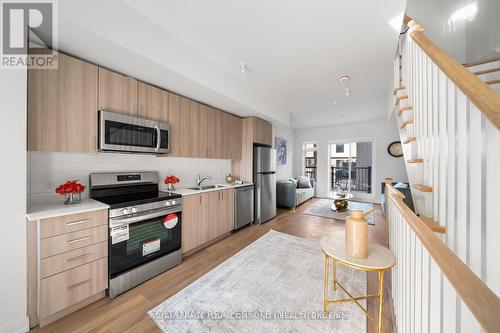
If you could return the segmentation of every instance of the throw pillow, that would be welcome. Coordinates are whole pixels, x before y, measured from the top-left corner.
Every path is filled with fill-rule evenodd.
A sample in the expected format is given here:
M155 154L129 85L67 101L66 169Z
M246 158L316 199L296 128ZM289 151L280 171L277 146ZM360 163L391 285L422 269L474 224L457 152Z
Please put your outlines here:
M296 189L298 186L298 180L294 178L290 178L289 181L293 183L295 186Z
M309 188L313 187L311 185L310 177L305 176L302 176L298 177L298 188Z
M395 186L394 184L394 188L399 188L403 189L404 188L408 188L408 184L402 182L398 182Z

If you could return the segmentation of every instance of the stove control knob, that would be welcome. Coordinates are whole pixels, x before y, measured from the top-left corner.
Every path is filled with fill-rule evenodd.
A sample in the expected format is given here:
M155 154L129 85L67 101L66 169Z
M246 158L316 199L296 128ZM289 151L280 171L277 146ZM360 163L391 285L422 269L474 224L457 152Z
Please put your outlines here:
M168 207L169 205L170 207L170 202L168 201L167 201L163 204Z
M127 208L123 208L125 209L122 209L122 213L125 215L127 215L129 212Z
M136 213L137 212L137 208L133 207L132 206L131 211L132 213Z
M172 205L175 205L176 203L176 201L174 200L172 200Z

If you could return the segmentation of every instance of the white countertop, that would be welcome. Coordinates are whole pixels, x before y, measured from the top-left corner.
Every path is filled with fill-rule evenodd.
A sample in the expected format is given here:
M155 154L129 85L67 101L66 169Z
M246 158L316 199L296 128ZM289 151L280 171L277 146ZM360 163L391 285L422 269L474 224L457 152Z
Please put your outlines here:
M107 205L92 199L84 199L80 204L66 205L64 204L62 199L59 201L55 201L39 204L32 205L28 207L27 218L30 221L34 221L54 217L86 212L109 208L109 206Z
M173 191L172 192L180 194L183 196L185 196L203 193L215 191L225 190L229 189L242 187L249 186L253 186L254 184L250 182L246 182L242 184L208 184L205 186L216 185L221 187L203 190L195 190L187 188L183 188L177 189Z

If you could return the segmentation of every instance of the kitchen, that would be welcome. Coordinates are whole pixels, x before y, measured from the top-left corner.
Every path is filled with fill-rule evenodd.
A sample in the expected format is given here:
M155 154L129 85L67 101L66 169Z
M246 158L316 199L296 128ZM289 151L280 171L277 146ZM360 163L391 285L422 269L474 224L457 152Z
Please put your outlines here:
M45 71L33 69L28 71L28 239L28 310L31 327L46 325L103 297L113 297L178 264L185 257L227 236L251 222L262 223L276 215L274 192L274 157L272 125L267 121L254 117L242 118L65 54L58 53L58 70ZM61 182L74 179L86 186L81 203L67 206L53 191ZM254 172L254 151L268 150L258 162L267 164L264 196L254 204L253 181L261 177ZM169 193L164 179L172 174L181 179ZM157 237L148 237L149 228L161 233ZM53 292L62 285L68 286L61 294ZM139 224L147 227L132 228Z

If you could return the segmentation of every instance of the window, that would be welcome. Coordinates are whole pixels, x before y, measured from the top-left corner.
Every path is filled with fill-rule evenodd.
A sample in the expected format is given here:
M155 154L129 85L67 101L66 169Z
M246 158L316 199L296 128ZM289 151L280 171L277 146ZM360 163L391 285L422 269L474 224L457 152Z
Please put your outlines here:
M317 143L303 143L303 174L315 180L317 179Z
M358 141L360 142L337 143L330 144L329 148L330 170L330 188L331 192L337 191L338 187L358 195L368 194L372 194L372 163L373 155L372 142L368 141Z

